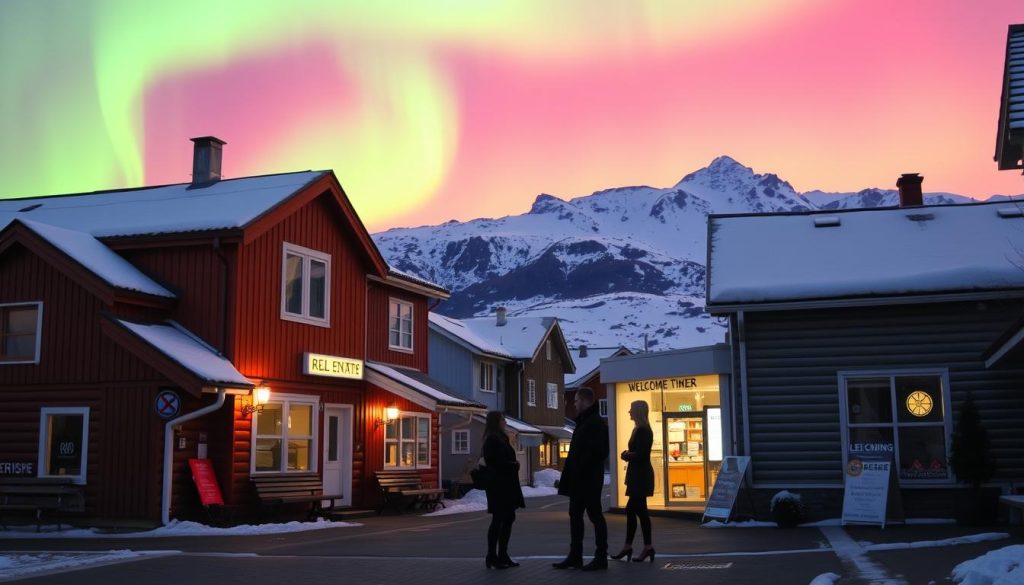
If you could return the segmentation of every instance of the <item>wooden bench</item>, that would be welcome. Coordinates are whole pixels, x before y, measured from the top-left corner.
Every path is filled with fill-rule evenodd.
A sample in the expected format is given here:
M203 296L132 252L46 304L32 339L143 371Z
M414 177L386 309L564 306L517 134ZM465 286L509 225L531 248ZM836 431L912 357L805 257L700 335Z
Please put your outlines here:
M1022 512L1024 512L1024 495L1004 495L999 497L999 504L1009 508L1009 524L1020 524L1021 522Z
M406 509L417 506L434 511L438 505L445 507L442 500L445 490L438 488L424 488L418 471L410 469L386 469L375 472L376 479L380 488L381 502L376 511L379 516L385 507L391 507L401 514Z
M340 494L324 494L321 479L315 475L272 475L270 476L255 476L251 479L261 503L261 507L268 506L273 507L273 515L277 515L282 505L296 503L307 503L311 505L306 519L313 519L316 515L333 510L338 500L344 497ZM328 501L329 505L325 507L323 501Z
M24 478L0 478L0 525L7 529L6 517L8 512L28 512L34 514L37 526L37 532L41 531L43 512L53 512L58 526L58 530L62 530L62 513L72 511L81 511L85 508L81 487L73 484L70 478L42 478L26 477Z

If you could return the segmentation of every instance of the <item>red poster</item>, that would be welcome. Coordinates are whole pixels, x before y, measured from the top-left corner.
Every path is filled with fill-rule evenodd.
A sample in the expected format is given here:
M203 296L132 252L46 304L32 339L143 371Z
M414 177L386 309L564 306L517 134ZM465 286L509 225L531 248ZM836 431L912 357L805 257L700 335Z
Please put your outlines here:
M188 460L192 471L193 479L198 491L201 501L204 506L215 505L223 505L224 503L211 463L209 459L199 459L193 458Z

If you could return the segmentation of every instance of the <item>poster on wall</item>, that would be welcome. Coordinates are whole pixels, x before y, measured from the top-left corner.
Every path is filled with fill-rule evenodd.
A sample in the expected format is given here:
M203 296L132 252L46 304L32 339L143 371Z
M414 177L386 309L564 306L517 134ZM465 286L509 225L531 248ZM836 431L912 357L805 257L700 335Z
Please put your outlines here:
M720 519L728 522L736 499L742 484L751 459L749 456L728 456L724 457L705 509L703 522L710 518Z

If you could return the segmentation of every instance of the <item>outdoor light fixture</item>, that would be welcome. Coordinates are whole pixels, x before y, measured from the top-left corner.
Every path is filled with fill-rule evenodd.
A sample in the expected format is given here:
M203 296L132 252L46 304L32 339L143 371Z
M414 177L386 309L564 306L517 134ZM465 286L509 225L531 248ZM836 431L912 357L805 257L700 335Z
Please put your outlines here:
M253 389L252 393L247 399L243 396L241 411L242 416L247 416L254 413L262 414L264 405L269 401L270 395L270 391L269 387L263 386L259 386Z
M384 417L376 420L376 426L382 426L390 423L399 418L399 410L395 403L391 402L384 410Z

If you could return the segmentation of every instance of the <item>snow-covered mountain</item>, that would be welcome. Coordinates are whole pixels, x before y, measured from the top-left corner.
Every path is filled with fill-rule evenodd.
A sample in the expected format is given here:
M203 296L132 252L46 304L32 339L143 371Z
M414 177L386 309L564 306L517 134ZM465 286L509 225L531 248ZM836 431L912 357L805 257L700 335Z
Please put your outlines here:
M567 201L545 193L537 197L528 213L496 219L481 219L414 228L396 228L372 236L386 258L394 267L451 288L453 296L437 310L453 317L483 316L504 305L511 315L557 316L571 345L644 347L666 349L722 342L726 324L704 313L706 245L706 216L711 213L761 213L894 205L899 201L896 191L873 189L848 194L814 191L802 195L775 174L758 174L729 157L721 155L707 167L687 175L669 189L640 186L609 189ZM962 196L942 193L925 195L927 204L972 201Z

